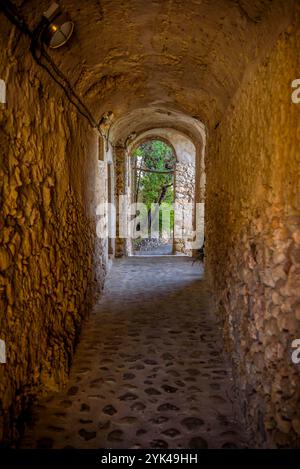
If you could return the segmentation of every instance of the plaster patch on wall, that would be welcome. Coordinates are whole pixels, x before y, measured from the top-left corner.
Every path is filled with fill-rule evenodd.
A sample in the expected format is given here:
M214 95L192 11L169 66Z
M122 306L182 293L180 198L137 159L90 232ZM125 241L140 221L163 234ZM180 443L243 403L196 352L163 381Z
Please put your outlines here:
M4 80L2 79L0 79L0 103L2 104L6 104L6 84Z
M2 364L6 363L6 346L4 340L0 339L0 363Z

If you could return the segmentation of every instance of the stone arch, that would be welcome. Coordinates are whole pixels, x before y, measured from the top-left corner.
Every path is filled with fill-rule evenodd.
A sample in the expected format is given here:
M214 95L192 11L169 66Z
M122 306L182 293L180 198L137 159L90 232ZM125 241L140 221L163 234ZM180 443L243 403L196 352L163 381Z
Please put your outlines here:
M176 150L171 140L164 135L161 134L154 129L153 133L147 136L145 132L131 142L126 151L127 166L129 173L128 175L129 179L128 183L129 191L129 197L132 203L136 202L133 197L134 189L134 185L136 174L133 162L133 154L134 150L144 143L151 141L161 141L171 149L174 158L175 166L173 172L173 198L174 196L173 203L176 199L176 171L178 160L178 155ZM134 250L130 241L127 244L127 255L134 255ZM174 230L172 230L172 252L175 253L174 236Z
M128 187L130 187L128 158L134 147L146 139L158 137L165 140L167 144L173 147L178 161L178 165L188 163L195 166L195 171L194 180L195 180L193 200L194 204L192 211L192 220L193 231L199 230L201 240L204 235L204 209L205 187L205 163L204 163L206 139L206 134L204 125L196 119L173 110L155 108L139 109L137 118L133 112L124 116L113 124L110 134L114 147L114 158L117 174L122 174L123 176L119 178L120 184L116 186L116 199L122 194L128 193ZM117 236L117 243L116 255L118 256L130 253L131 249L130 242L119 240ZM186 251L182 244L180 250L178 245L178 252L192 254L192 249ZM196 213L196 203L199 214L200 220L197 221Z
M163 142L172 149L174 157L177 159L177 154L174 146L171 141L167 139L167 138L155 133L155 134L152 135L148 137L149 136L145 136L139 137L140 138L134 140L134 143L130 145L127 149L128 150L126 151L131 153L137 148L144 143L150 141L154 140L158 140Z
M176 166L174 174L174 193L175 213L175 227L173 249L173 253L193 255L192 249L187 247L188 243L183 241L181 230L182 217L190 218L191 227L191 231L196 231L196 189L196 147L192 139L183 132L173 128L163 127L161 128L155 128L144 131L134 138L127 148L128 155L132 153L133 149L145 141L156 138L166 142L173 150L176 157ZM201 222L202 226L201 230L204 231L204 219L202 218Z

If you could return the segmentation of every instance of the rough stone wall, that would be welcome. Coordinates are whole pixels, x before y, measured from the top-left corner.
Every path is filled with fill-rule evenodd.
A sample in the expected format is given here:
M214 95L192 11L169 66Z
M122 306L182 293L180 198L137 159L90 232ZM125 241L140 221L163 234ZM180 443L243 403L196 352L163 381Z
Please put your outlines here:
M195 164L189 163L183 163L177 162L175 170L175 207L178 207L175 212L174 225L174 251L180 253L191 255L192 251L187 244L187 240L192 238L188 235L193 232L193 217L194 209L195 187ZM182 232L182 219L186 225L188 232Z
M300 215L299 159L300 137L300 106L291 102L291 82L300 75L300 17L279 39L267 58L249 75L217 129L210 133L206 163L207 169L206 243L207 267L212 284L217 293L216 300L224 325L225 339L228 351L232 353L236 379L241 391L241 400L247 420L255 434L258 446L300 446L300 365L293 364L291 358L291 345L293 340L300 337Z
M7 82L7 105L0 109L0 337L6 344L6 364L0 364L0 441L16 440L20 431L25 411L33 396L49 389L54 389L63 384L66 378L83 319L95 293L96 284L101 287L105 267L101 244L95 237L96 231L94 213L97 166L96 137L65 99L62 93L34 63L28 53L28 44L26 39L19 40L18 34L13 33L1 17L0 76Z
M125 150L123 146L117 146L114 148L115 170L115 193L116 215L116 229L115 252L115 257L119 258L126 254L126 240L123 235L126 233L127 221L127 215L126 211L120 210L120 200L125 200L126 188L127 187L126 180L127 176L126 165ZM124 199L120 199L123 195Z

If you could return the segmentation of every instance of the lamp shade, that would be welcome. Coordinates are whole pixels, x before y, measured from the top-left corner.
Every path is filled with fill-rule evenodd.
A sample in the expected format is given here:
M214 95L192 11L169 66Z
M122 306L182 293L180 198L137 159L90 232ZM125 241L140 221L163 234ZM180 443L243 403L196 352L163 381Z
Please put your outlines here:
M72 35L74 27L74 23L71 21L67 15L63 13L57 16L50 22L45 31L43 38L46 44L51 48L56 48L60 47L66 43Z

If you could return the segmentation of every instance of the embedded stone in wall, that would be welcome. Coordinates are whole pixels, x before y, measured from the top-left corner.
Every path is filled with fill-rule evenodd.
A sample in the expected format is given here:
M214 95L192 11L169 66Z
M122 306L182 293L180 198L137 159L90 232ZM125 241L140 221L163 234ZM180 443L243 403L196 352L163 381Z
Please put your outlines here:
M299 256L300 205L299 192L299 107L291 104L291 90L289 85L296 72L295 64L299 62L298 46L300 39L299 16L287 35L283 34L269 56L244 84L227 114L210 137L209 153L206 160L207 174L206 239L206 266L216 295L215 301L223 322L226 347L232 355L237 387L240 391L240 399L244 406L245 416L254 433L257 445L267 447L300 447L300 384L299 365L292 362L292 344L294 339L300 339L299 288L300 269Z
M23 412L35 396L50 389L56 389L63 385L68 375L70 365L83 320L102 284L105 271L105 258L100 240L96 239L96 223L94 209L88 210L90 203L90 188L95 186L97 161L96 154L91 147L95 138L82 119L78 119L71 107L45 75L38 72L21 40L15 51L18 56L15 61L5 55L9 50L6 44L1 43L0 74L5 73L8 77L8 104L0 113L0 165L1 205L0 228L0 334L6 345L6 363L0 365L0 440L12 442L18 438Z

